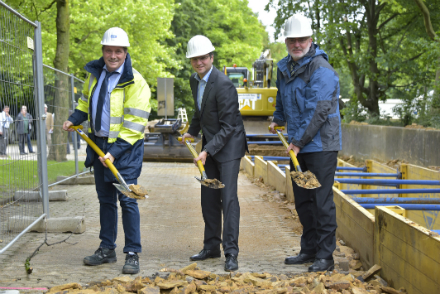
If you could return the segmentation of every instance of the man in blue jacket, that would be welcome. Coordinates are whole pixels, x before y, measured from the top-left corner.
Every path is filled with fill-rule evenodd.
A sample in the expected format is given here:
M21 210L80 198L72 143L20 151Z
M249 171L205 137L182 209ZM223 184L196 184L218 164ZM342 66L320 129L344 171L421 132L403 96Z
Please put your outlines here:
M313 33L310 24L310 20L300 15L294 15L285 22L285 39L288 55L278 63L276 109L270 131L275 134L274 127L283 125L287 123L289 150L294 150L303 172L309 170L315 174L322 187L311 190L298 187L292 180L296 208L300 221L303 226L303 233L301 237L301 252L296 256L285 258L285 264L303 264L309 262L313 262L308 270L313 272L320 271L333 270L334 264L332 254L336 246L335 232L337 227L336 220L336 213L332 189L337 162L337 154L342 145L340 118L338 103L339 91L339 76L328 62L328 56L318 45L314 44L311 37ZM294 170L291 160L290 167Z

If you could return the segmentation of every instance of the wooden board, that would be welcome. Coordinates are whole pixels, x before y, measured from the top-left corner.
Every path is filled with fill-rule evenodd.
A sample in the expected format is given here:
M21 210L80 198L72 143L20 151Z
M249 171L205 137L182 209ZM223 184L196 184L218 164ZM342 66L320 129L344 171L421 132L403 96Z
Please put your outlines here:
M342 239L351 247L360 254L361 261L366 269L367 269L374 265L374 217L367 211L354 201L337 189L333 187L334 199L336 208L337 222L338 226L337 231L337 236Z
M267 184L273 187L278 191L282 193L286 193L286 174L278 167L276 163L272 161L268 161L267 164Z
M374 173L397 173L397 170L388 166L373 160L367 160L367 172ZM396 189L396 187L388 186L380 186L368 185L364 185L364 189L386 189L384 190L391 189ZM363 195L366 197L396 197L399 195L395 194L371 194L367 195ZM364 177L364 179L395 179L397 178L383 177Z
M438 171L409 164L403 164L400 166L400 170L402 173L402 179L425 180L440 180L440 173ZM407 210L407 217L419 224L431 230L440 230L440 211L425 211ZM429 194L401 194L401 197L409 197L432 198L440 198L440 193L431 193ZM436 189L440 188L440 186L416 185L401 185L401 189L414 189L429 188Z
M254 171L254 177L258 178L262 177L264 183L267 183L267 162L263 160L264 159L260 156L255 156L254 159L255 164Z
M409 294L416 293L440 293L440 237L431 236L430 231L408 219L401 216L384 207L376 207L375 236L375 262L380 265L385 269L381 271L381 276L390 283L392 287L399 289L401 286L414 291Z
M249 176L254 177L254 164L248 156L246 156L242 158L241 163L241 167Z
M294 202L294 195L291 177L290 176L286 176L286 196L288 201L290 202ZM285 169L285 174L288 175L290 174L290 166L286 166Z

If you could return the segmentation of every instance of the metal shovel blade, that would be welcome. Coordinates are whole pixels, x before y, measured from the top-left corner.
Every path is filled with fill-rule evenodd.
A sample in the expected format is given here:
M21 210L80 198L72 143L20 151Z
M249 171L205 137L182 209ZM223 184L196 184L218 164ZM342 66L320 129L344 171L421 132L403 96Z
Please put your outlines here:
M312 172L308 171L304 172L298 171L294 171L290 173L290 174L295 183L300 187L307 189L315 189L321 187L321 185L314 174Z
M200 182L200 184L209 188L216 189L221 189L225 187L226 186L219 181L220 180L214 179L203 179L196 177L194 177L196 180Z

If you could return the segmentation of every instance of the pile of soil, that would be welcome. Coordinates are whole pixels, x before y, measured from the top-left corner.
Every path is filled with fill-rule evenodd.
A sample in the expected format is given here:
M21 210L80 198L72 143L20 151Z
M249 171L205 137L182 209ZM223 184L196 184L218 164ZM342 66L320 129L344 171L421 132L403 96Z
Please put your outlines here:
M355 158L351 155L352 156L339 156L339 158L347 163L348 163L357 167L364 167L365 165L365 161Z
M378 276L371 277L380 267L372 268L369 282L363 282L363 276L356 277L349 273L345 274L335 271L328 273L306 273L298 275L275 275L268 273L231 273L227 275L219 275L206 271L200 270L194 262L193 264L181 269L163 268L160 272L170 272L168 274L151 277L138 277L134 279L127 276L118 277L111 280L93 282L88 285L83 286L77 283L73 283L52 287L47 293L51 294L58 293L86 293L95 294L99 293L114 294L126 293L149 294L164 294L233 293L237 294L242 293L280 294L289 293L324 293L333 294L337 293L348 294L387 293L395 294L406 293L405 289L398 291L388 286L385 281Z
M285 147L281 145L265 145L251 144L249 145L248 146L250 155L267 156L278 156L287 157L290 155L288 155Z
M292 171L290 174L295 183L299 186L306 189L313 189L321 187L321 185L314 174L311 171L301 172Z

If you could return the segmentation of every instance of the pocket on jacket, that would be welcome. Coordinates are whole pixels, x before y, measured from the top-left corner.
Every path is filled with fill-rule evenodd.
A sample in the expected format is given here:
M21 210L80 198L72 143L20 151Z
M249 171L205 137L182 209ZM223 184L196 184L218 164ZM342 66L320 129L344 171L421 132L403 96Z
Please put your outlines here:
M336 151L340 150L340 145L339 122L339 118L338 114L333 116L329 116L328 118L320 130L321 139L323 151Z

